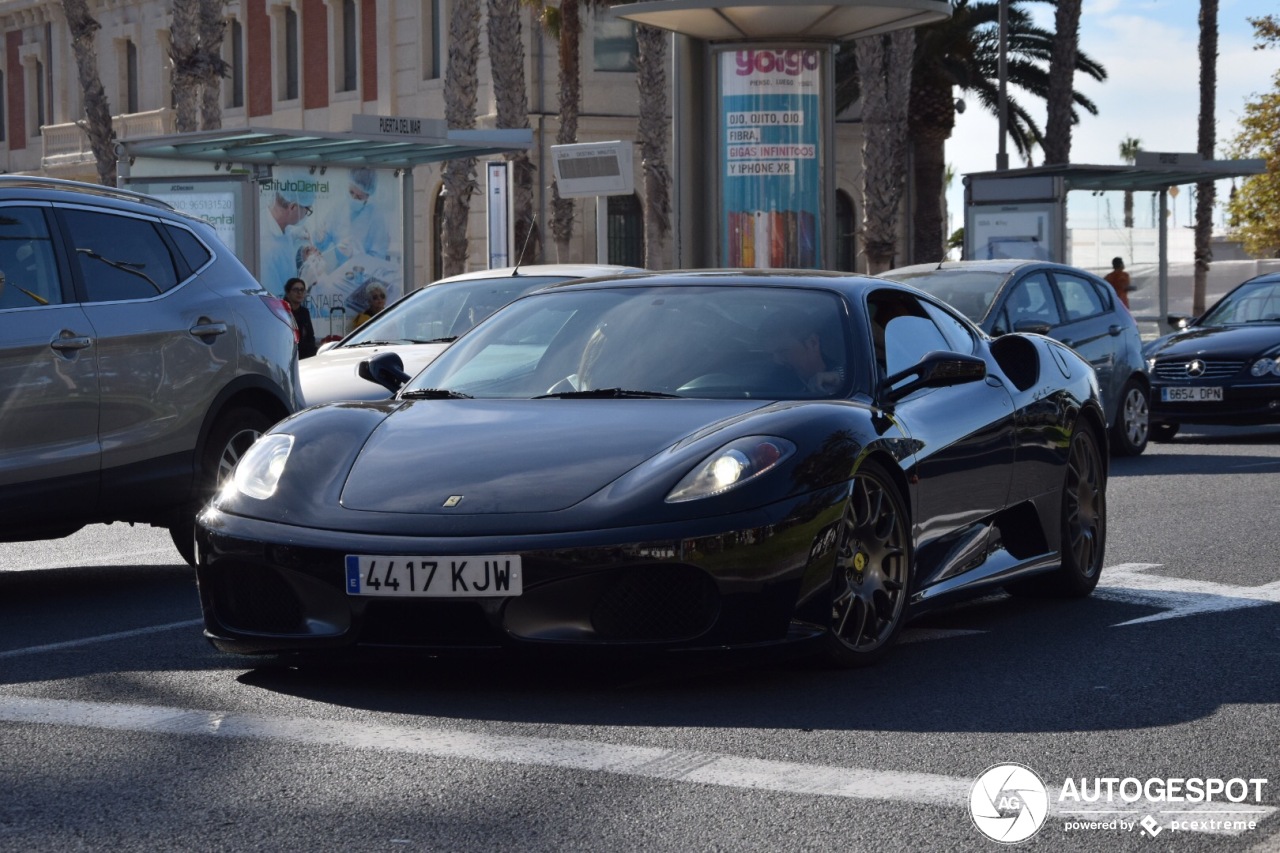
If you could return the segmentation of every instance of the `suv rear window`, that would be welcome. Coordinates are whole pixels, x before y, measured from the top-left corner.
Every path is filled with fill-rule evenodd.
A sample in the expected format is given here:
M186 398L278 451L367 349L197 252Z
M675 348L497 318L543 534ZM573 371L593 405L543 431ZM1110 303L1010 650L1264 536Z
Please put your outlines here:
M208 249L191 231L166 223L166 229L192 272L199 270L213 257Z
M101 213L79 209L63 209L62 214L69 233L74 260L79 266L87 302L100 302L145 299L158 295L174 287L179 281L173 257L164 239L152 221L127 215Z

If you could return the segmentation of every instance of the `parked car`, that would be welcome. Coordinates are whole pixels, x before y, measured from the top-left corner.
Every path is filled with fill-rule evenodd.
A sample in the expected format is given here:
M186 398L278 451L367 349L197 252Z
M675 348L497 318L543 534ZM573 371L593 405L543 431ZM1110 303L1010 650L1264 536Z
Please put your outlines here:
M1159 442L1171 439L1183 423L1250 425L1280 423L1280 273L1270 273L1245 281L1216 302L1202 317L1194 319L1185 315L1171 315L1167 320L1179 330L1149 343L1144 352L1152 378L1152 437Z
M1046 334L1076 349L1097 371L1110 430L1110 448L1116 455L1141 455L1148 442L1151 386L1142 355L1142 343L1135 320L1106 281L1084 270L1051 262L1002 259L981 261L953 261L904 267L883 273L884 277L916 286L951 304L993 337L1015 332Z
M336 400L361 400L386 399L390 392L357 376L358 364L382 352L396 352L409 372L415 373L427 365L457 337L504 304L535 289L568 280L641 271L633 267L599 264L545 264L482 270L445 278L412 292L339 341L322 347L317 355L300 363L303 400L309 405Z
M218 238L212 226L146 196L105 187L48 179L0 176L0 541L63 538L86 524L118 521L167 527L184 559L194 561L194 516L257 435L298 408L295 327L285 303L264 290Z
M992 340L938 300L893 282L848 274L729 270L642 275L552 286L517 299L466 334L408 383L392 351L371 358L361 372L398 390L393 399L314 406L278 425L255 445L199 520L197 576L207 635L219 649L246 654L335 651L349 647L435 650L596 648L610 654L812 642L837 666L869 664L889 649L910 614L956 596L1001 586L1038 594L1086 596L1099 581L1106 535L1106 430L1095 373L1074 351L1047 337L1011 334Z

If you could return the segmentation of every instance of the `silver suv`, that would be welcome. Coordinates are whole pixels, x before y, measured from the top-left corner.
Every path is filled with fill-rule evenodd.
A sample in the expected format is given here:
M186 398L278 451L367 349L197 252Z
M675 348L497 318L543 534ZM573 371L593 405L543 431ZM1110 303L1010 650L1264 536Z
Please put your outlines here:
M101 186L48 179L0 176L0 542L68 536L86 524L118 521L168 527L181 556L192 563L194 514L245 448L264 430L298 408L296 332L288 306L264 290L207 225L149 197Z

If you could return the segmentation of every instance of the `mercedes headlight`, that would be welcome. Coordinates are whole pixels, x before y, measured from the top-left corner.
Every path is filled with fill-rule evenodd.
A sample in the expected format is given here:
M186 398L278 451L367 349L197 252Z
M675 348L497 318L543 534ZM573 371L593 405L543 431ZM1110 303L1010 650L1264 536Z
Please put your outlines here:
M252 445L236 465L230 482L225 488L234 490L249 497L264 500L272 496L283 473L295 439L289 434L277 433L263 436Z
M1264 377L1270 375L1280 376L1280 360L1273 356L1261 358L1254 362L1251 368L1251 374L1255 377Z
M725 445L711 455L682 479L665 499L670 503L685 502L719 495L754 479L772 469L795 452L795 445L786 439L766 436L751 436L738 439Z

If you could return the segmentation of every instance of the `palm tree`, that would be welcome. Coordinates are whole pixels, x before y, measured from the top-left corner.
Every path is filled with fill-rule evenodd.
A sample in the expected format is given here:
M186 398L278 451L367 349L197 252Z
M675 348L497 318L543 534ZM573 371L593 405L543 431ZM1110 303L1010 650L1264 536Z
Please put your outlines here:
M1198 153L1206 159L1213 160L1215 144L1215 116L1216 64L1218 49L1218 0L1201 0L1199 17L1200 103L1198 126ZM1204 312L1206 284L1211 258L1212 214L1215 198L1215 185L1211 180L1197 184L1194 235L1193 315L1199 316Z
M452 7L449 26L449 45L444 93L447 126L451 129L468 130L475 128L478 83L477 72L479 48L480 9L479 0L457 0ZM441 263L442 275L448 277L465 271L469 251L467 231L471 197L477 190L475 157L446 161L442 171L444 190L443 221L437 225L441 232L442 254Z
M117 178L114 130L109 102L100 78L95 43L95 34L102 26L90 15L87 0L63 0L63 10L67 20L73 52L75 56L86 117L78 122L86 133L95 161L100 184L114 187Z
M198 19L198 33L202 61L201 65L203 73L200 111L201 117L201 130L212 130L222 128L222 101L221 80L230 74L230 65L222 59L221 53L226 24L223 14L226 0L200 0Z
M898 212L905 183L906 142L915 35L912 29L901 29L886 35L875 35L855 40L854 47L862 81L863 120L865 128L863 151L864 190L863 197L864 225L862 232L869 273L876 274L892 268L897 242Z
M579 0L561 0L558 12L552 7L544 7L543 20L549 31L557 38L559 50L559 125L556 144L564 145L577 143L578 120L582 102L581 77L581 20ZM552 212L550 227L556 247L558 260L568 263L574 216L574 201L560 196L558 182L552 181ZM604 239L604 235L597 235L597 239Z
M668 48L669 35L665 31L643 25L637 25L637 81L639 100L637 135L644 193L644 265L651 269L662 269L666 241L671 229L670 174L667 164L671 122L667 84Z
M1073 106L1073 80L1078 49L1078 34L1082 0L1058 0L1055 17L1056 37L1053 44L1049 73L1048 108L1045 137L1042 142L1046 164L1064 164L1070 162L1071 135L1072 124L1077 120Z
M169 54L173 64L172 80L175 117L175 130L181 133L198 130L198 97L203 79L199 43L199 15L198 0L172 0L172 21Z
M1132 137L1128 137L1119 144L1119 155L1127 164L1132 165L1136 162L1137 155L1142 149L1141 140ZM1125 190L1123 200L1124 227L1131 230L1134 226L1134 202L1132 190Z
M520 14L520 0L488 0L488 41L498 128L529 129L528 99L524 68L525 55ZM526 150L504 155L513 168L511 181L514 216L514 235L518 251L514 264L529 263L541 255L534 217L534 166Z
M909 128L914 180L913 262L929 262L941 259L943 252L943 177L945 166L945 143L955 127L955 88L969 94L992 115L998 114L999 92L999 0L955 0L950 19L916 29L915 63L912 76ZM1054 34L1034 25L1022 3L1032 0L1009 0L1007 82L1040 99L1048 99L1048 67L1052 53ZM1018 153L1025 158L1043 135L1033 117L1015 97L1008 97L1008 134ZM842 50L837 56L836 110L840 112L859 98L857 63L852 51ZM1106 79L1105 69L1081 51L1076 52L1075 69L1096 80ZM1077 92L1072 97L1077 106L1095 115L1098 110L1091 100Z

